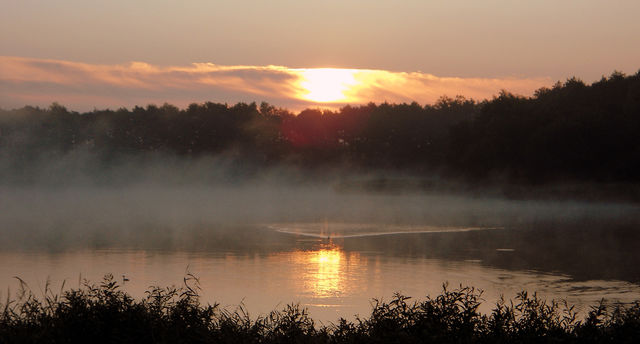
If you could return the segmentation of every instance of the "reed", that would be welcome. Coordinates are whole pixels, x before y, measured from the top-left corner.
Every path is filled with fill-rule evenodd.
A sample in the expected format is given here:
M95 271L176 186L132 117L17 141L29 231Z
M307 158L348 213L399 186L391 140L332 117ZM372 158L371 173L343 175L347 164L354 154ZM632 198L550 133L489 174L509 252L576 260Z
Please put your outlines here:
M79 288L53 292L48 282L41 297L37 297L21 279L20 291L0 304L0 343L306 343L541 343L626 343L636 342L640 337L640 302L627 306L608 306L603 302L591 308L586 317L579 319L573 307L564 302L543 300L534 293L521 292L511 301L499 300L489 315L478 312L482 299L482 292L472 287L459 287L451 290L444 284L441 294L418 301L397 293L389 303L374 299L371 314L366 318L357 318L353 321L342 319L328 325L317 325L302 306L293 304L253 319L242 305L234 310L223 309L217 304L202 304L199 300L199 281L194 275L186 275L183 287L151 287L144 298L136 300L123 291L112 275L106 275L98 285L85 281Z

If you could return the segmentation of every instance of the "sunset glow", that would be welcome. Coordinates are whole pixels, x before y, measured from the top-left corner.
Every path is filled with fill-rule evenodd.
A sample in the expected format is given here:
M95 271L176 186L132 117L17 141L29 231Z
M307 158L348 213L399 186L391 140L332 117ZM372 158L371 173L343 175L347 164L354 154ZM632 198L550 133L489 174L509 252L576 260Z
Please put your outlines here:
M300 84L302 91L299 96L303 99L315 102L323 103L344 102L349 100L347 93L350 90L358 86L358 82L353 75L358 71L347 69L323 68L317 69L306 69L301 72L302 80Z
M317 106L338 108L347 104L356 105L372 102L409 103L414 101L423 104L435 103L439 97L460 95L477 100L491 98L503 88L520 95L532 95L537 88L553 85L550 78L470 78L442 77L420 72L395 72L383 70L322 68L297 69L284 66L221 65L210 63L196 63L180 66L162 66L141 62L133 62L113 65L84 63L71 61L0 56L0 107L15 108L30 105L47 106L53 102L57 102L75 110L90 110L94 108L108 108L131 107L138 105L170 103L180 107L208 101L229 103L265 101L295 111Z
M640 0L508 0L402 1L196 0L172 1L0 0L0 301L0 342L151 342L210 341L271 343L498 342L538 341L571 342L634 342L640 333L640 263L640 172Z

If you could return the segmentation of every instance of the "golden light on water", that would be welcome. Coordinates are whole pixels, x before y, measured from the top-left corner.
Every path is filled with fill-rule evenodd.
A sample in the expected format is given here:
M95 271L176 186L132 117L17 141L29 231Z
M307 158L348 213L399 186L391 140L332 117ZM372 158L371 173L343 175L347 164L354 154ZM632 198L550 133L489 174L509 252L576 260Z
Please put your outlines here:
M300 269L300 281L306 292L315 298L328 298L339 297L345 293L349 293L355 286L353 284L354 272L361 268L362 262L358 254L348 254L342 251L340 247L329 244L314 250L306 251L298 251L292 252L292 259Z
M309 285L312 289L314 294L321 297L332 296L341 291L344 279L341 272L343 257L344 253L336 248L331 249L323 249L316 251L310 253L308 261L312 270L310 276Z
M358 86L360 82L354 77L358 70L329 68L318 68L316 69L305 69L300 71L301 79L299 83L301 90L299 97L304 100L321 103L325 103L346 102L350 100L348 93L349 90Z

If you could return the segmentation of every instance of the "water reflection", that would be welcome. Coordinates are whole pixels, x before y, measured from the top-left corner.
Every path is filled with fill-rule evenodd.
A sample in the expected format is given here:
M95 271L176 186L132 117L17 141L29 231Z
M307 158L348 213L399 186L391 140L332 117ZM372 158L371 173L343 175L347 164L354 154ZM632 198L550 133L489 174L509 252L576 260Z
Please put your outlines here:
M297 251L291 252L291 258L299 267L303 271L300 275L305 292L311 296L319 298L323 298L338 297L351 292L354 286L352 282L354 277L348 275L361 264L360 254L356 253L351 253L347 255L339 246L330 243L321 245L315 250Z
M234 228L197 232L198 246L167 250L140 249L70 250L51 253L40 251L0 251L0 299L6 299L7 286L15 292L18 285L13 276L18 276L27 281L33 291L43 290L47 276L53 283L54 291L66 279L68 287L76 287L79 275L95 282L106 273L129 278L124 288L136 298L144 297L144 291L150 286L180 285L187 270L200 278L203 302L218 302L223 307L232 309L242 302L254 317L293 302L308 308L315 320L334 321L339 317L368 316L371 298L389 298L396 291L422 300L426 295L438 295L443 282L449 282L452 288L461 284L485 290L482 312L490 312L494 302L502 295L510 299L521 290L536 291L544 298L565 299L584 311L604 297L611 302L629 302L640 299L639 270L634 262L640 237L635 230L614 230L608 227L601 231L570 230L567 226L532 231L494 230L416 232L400 234L397 226L329 225L325 223L286 226L302 233L285 233L275 228ZM380 236L384 230L392 234ZM320 236L310 238L309 233Z
M317 297L322 297L339 296L340 291L343 290L344 279L341 277L344 273L342 262L344 262L344 253L340 251L336 246L328 249L322 249L313 252L303 253L303 257L307 262L308 270L304 277L305 279L305 288L313 293Z

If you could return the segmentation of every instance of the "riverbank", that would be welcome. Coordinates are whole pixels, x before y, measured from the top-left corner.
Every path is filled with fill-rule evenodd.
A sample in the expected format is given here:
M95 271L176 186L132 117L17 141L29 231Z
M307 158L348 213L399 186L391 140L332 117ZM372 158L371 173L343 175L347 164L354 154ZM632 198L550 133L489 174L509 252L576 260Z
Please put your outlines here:
M541 300L536 294L520 293L511 301L498 301L490 314L482 314L477 310L483 301L481 291L470 287L449 288L445 286L439 295L422 300L417 300L398 294L389 302L373 301L370 317L359 318L354 321L340 320L336 324L317 325L304 308L293 304L254 319L243 306L233 310L224 309L217 305L201 304L199 300L199 283L196 277L188 274L182 287L151 287L144 298L136 300L126 293L111 275L107 275L100 284L85 283L80 287L56 293L47 287L39 298L26 285L13 297L0 304L0 342L15 343L54 342L77 343L84 342L155 343L351 343L425 342L448 343L545 342L564 343L583 342L612 343L632 342L640 337L640 306L638 302L630 306L618 306L594 305L585 318L579 319L573 307L563 302Z

